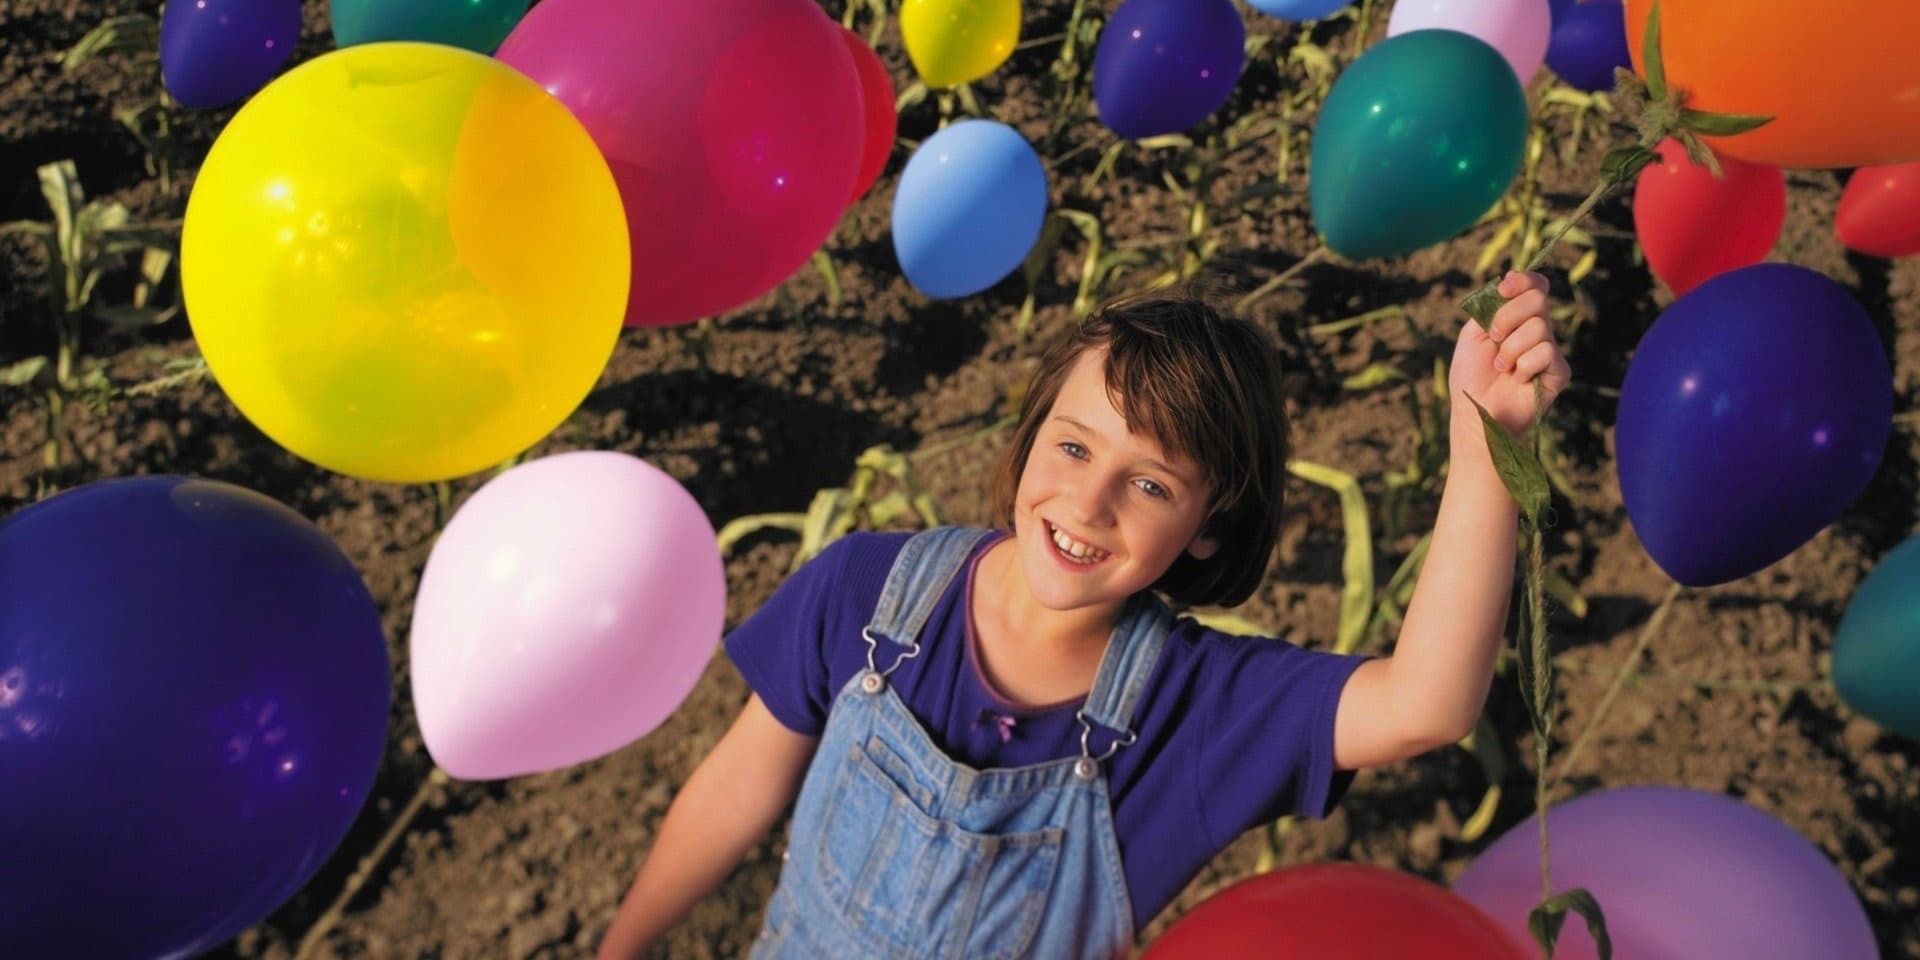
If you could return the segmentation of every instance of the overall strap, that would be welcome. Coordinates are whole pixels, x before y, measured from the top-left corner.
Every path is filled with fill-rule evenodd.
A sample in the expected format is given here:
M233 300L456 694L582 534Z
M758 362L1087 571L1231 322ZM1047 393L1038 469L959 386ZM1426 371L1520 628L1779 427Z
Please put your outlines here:
M1086 703L1076 716L1082 727L1082 757L1076 771L1088 777L1096 765L1136 739L1133 723L1137 709L1175 619L1169 609L1153 594L1144 591L1131 598L1103 656ZM1092 750L1091 737L1094 724L1116 733L1114 738L1098 755Z
M975 546L994 531L947 526L916 533L907 541L891 567L870 623L861 631L868 648L868 668L882 678L920 653L919 634L951 582L964 567ZM883 671L876 663L876 650L881 639L901 651Z

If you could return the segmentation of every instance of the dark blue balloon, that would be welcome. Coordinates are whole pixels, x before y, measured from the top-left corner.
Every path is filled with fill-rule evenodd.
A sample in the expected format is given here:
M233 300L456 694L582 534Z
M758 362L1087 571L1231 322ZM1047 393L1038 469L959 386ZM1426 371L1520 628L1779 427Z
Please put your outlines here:
M1769 262L1721 274L1674 302L1646 333L1633 356L1621 392L1616 428L1616 460L1623 500L1632 525L1650 555L1675 581L1692 586L1718 585L1756 572L1789 554L1841 514L1869 483L1881 461L1891 429L1892 374L1877 332L1863 309L1842 286L1809 269Z
M11 957L147 958L201 953L257 922L299 889L337 846L366 799L383 751L391 693L387 650L377 608L351 563L323 533L284 505L236 486L178 476L98 482L29 507L0 522L0 954Z
M173 0L165 5L160 32L160 58L164 83L172 98L188 108L213 108L246 99L270 81L292 55L301 29L301 8L299 0Z
M1581 0L1548 0L1549 11L1551 22L1556 26L1567 11L1578 4Z
M1137 139L1186 130L1207 118L1226 101L1236 84L1244 62L1245 27L1231 0L1124 0L1103 29L1094 60L1094 99L1101 121L1123 138Z
M1568 85L1587 92L1610 91L1614 88L1616 67L1632 69L1625 27L1625 11L1619 0L1592 0L1573 5L1556 18L1546 58L1549 67Z

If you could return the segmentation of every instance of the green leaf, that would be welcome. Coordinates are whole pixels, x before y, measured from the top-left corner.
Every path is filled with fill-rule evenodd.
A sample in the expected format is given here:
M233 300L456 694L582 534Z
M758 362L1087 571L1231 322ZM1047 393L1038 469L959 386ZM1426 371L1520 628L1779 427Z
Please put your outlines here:
M1682 128L1707 136L1731 136L1751 131L1771 122L1774 118L1769 115L1758 115L1708 112L1682 108L1680 112L1680 124Z
M1660 19L1660 6L1656 0L1649 13L1643 35L1643 49L1642 54L1646 84L1650 98L1657 101L1667 99L1667 87L1661 48Z
M1537 528L1539 516L1548 502L1549 492L1545 470L1532 452L1523 445L1475 399L1468 394L1468 399L1479 413L1493 463L1506 488L1514 498L1531 525Z
M1458 306L1485 329L1489 329L1494 315L1509 299L1498 292L1498 280L1488 282L1462 300Z
M1568 911L1579 913L1585 920L1589 934L1595 945L1601 960L1612 960L1612 946L1601 907L1591 893L1583 888L1576 888L1550 898L1535 907L1528 917L1529 931L1541 946L1548 960L1553 957L1559 933Z
M1601 173L1611 184L1620 185L1631 181L1649 164L1658 157L1650 148L1636 145L1614 148L1602 157Z

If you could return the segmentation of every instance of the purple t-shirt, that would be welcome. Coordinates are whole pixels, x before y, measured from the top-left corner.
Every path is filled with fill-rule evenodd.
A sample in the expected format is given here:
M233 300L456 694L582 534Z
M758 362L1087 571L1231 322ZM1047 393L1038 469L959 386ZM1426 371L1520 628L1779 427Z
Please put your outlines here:
M1353 777L1333 769L1334 716L1343 684L1365 657L1308 651L1280 639L1234 637L1179 618L1134 717L1138 741L1119 750L1106 765L1117 837L1137 929L1143 928L1215 854L1249 828L1288 813L1318 818L1328 815ZM726 650L748 683L783 725L803 735L820 736L835 696L865 664L866 645L861 636L907 534L854 533L837 541L786 580L766 604L725 638ZM1000 698L979 669L969 599L979 556L1002 536L986 538L938 603L922 634L923 652L888 678L909 709L952 759L979 768L1024 766L1078 755L1080 727L1073 715L1084 699L1026 710Z

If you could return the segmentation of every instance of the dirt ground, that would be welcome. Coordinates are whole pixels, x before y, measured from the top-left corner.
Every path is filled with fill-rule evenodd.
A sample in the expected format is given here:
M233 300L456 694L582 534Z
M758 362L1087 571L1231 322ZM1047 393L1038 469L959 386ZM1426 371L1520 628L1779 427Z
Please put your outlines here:
M535 454L594 447L641 455L681 480L718 526L742 514L805 510L816 489L846 484L858 452L880 443L923 454L914 465L950 521L984 523L986 471L1004 435L966 438L995 420L1030 371L1038 349L1014 325L1026 290L1018 274L981 296L934 303L910 289L894 262L887 230L891 194L908 152L904 147L828 243L843 294L835 305L819 275L804 269L781 291L699 328L626 331L598 389ZM1834 625L1874 560L1917 530L1917 444L1912 419L1899 426L1874 484L1837 523L1781 563L1728 586L1683 592L1648 657L1554 796L1655 782L1726 793L1778 816L1829 855L1861 898L1887 957L1920 957L1920 743L1895 738L1841 704L1825 680ZM739 675L717 654L700 686L664 727L612 756L560 772L499 783L459 784L433 800L371 873L315 955L342 957L587 957L675 793L746 697ZM431 768L412 711L405 661L411 599L438 523L434 489L366 483L315 469L263 438L210 382L151 396L115 399L103 413L70 404L60 422L72 462L49 474L40 466L48 409L36 392L0 391L0 512L30 503L39 486L149 473L190 473L247 486L290 505L320 525L355 560L381 606L397 673L389 750L370 802L340 850L298 896L214 956L287 958L425 780ZM1577 378L1553 418L1575 496L1557 495L1549 558L1588 600L1584 618L1560 609L1553 622L1561 674L1556 759L1585 728L1608 682L1670 583L1640 547L1627 521L1611 465L1613 406L1632 345L1671 297L1637 261L1627 205L1616 198L1598 211L1599 267L1569 293L1570 254L1556 257L1556 296L1581 308L1561 334ZM1285 342L1297 456L1357 474L1377 509L1386 473L1414 454L1406 385L1343 391L1342 379L1382 360L1422 374L1459 325L1450 304L1476 281L1475 261L1490 226L1399 261L1319 265L1254 309ZM191 176L162 191L144 169L140 146L110 118L113 107L152 92L155 70L115 59L63 74L53 58L104 16L158 7L131 0L0 0L0 221L45 217L34 167L72 157L90 196L112 196L153 221L182 215ZM1281 843L1281 864L1348 859L1451 881L1487 842L1532 812L1532 742L1511 671L1497 681L1489 706L1509 761L1492 833L1471 844L1460 833L1487 786L1475 758L1456 748L1363 774L1332 818L1295 825ZM1109 138L1086 116L1052 139L1057 41L1035 43L975 91L983 107L1042 145L1058 205L1099 213L1113 245L1155 256L1185 235L1188 208L1165 184L1178 152L1129 150L1096 186L1090 177ZM1830 232L1843 171L1791 172L1789 222L1773 257L1817 269L1851 288L1878 324L1896 371L1896 410L1913 410L1920 369L1920 258L1894 263L1845 253ZM1209 273L1244 291L1313 249L1301 154L1279 178L1272 144L1231 156L1211 190L1218 251ZM1342 541L1337 501L1326 490L1295 481L1290 520L1268 582L1235 614L1326 646L1338 623ZM667 957L731 957L744 952L776 878L782 831L775 831L657 952ZM0 366L51 349L46 309L37 292L46 264L24 242L0 240ZM90 334L85 349L117 384L141 383L196 352L184 319L131 335ZM747 616L778 585L797 547L790 536L752 535L727 557L729 625ZM1218 857L1144 934L1150 938L1200 898L1251 872L1269 837L1256 830ZM1036 331L1067 325L1083 247L1070 235L1037 285ZM1568 211L1591 183L1598 151L1589 146L1570 167L1547 158L1542 179L1554 210ZM1270 51L1256 60L1224 115L1229 120L1284 88ZM189 114L180 128L189 171L230 113ZM1377 323L1312 337L1310 325L1404 304L1413 323ZM1070 0L1029 2L1026 38L1061 34ZM323 0L307 0L302 59L330 49ZM902 115L900 136L918 142L939 120L931 100ZM1346 20L1320 25L1313 37L1345 56L1355 37ZM912 75L892 27L879 46L898 84ZM1375 544L1383 584L1415 538ZM1296 28L1250 15L1249 28L1291 45ZM481 478L454 483L455 505ZM1149 272L1121 273L1121 289Z

